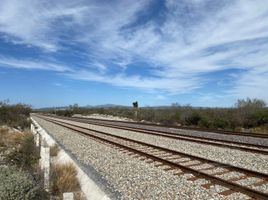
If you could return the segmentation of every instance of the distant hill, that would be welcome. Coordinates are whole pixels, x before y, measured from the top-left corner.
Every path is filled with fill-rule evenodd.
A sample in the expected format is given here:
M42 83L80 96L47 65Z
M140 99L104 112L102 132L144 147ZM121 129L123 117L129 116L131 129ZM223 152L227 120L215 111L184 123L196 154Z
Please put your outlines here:
M115 107L128 108L132 106L127 106L112 104L106 104L102 105L92 106L92 108L111 108Z
M114 104L102 104L104 105L99 105L93 106L89 105L83 106L79 106L79 108L117 108L115 107L120 108L131 108L131 106L118 105ZM59 107L48 107L33 109L33 110L37 111L41 111L56 110L63 110L70 109L70 106L63 106Z

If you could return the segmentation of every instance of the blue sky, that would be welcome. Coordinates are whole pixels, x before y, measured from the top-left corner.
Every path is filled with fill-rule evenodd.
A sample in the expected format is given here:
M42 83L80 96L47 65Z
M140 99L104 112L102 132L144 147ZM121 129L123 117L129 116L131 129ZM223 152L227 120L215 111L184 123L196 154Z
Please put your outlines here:
M151 105L169 105L176 102L196 106L232 106L237 99L249 97L264 99L268 104L268 0L161 0L59 0L55 1L51 0L1 0L0 7L0 100L9 99L12 103L21 102L31 104L35 107L57 106L77 103L81 105L96 105L110 103L115 104L130 105L133 101L138 100L142 106Z

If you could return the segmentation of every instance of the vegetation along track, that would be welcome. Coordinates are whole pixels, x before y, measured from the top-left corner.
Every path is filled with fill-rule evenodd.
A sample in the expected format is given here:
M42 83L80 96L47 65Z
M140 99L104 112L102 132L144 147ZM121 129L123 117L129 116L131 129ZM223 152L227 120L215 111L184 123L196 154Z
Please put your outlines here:
M57 118L75 121L90 124L118 129L132 131L149 135L159 136L177 140L182 140L192 142L209 145L217 146L222 147L226 147L230 149L236 149L253 153L257 153L261 154L268 155L268 147L266 146L254 144L247 144L243 142L228 141L219 139L205 138L200 137L196 136L192 136L180 135L176 133L166 132L168 131L162 131L150 130L141 126L137 127L132 127L128 126L128 124L125 125L119 124L113 121L114 122L106 122L101 120L83 119L79 118L57 117Z
M182 171L178 173L174 173L174 175L180 175L185 173L189 173L195 176L188 179L194 181L200 179L205 179L210 182L202 185L203 187L208 188L214 185L220 185L228 188L219 194L228 195L234 192L239 192L256 199L268 199L268 194L256 189L254 187L267 184L268 180L268 175L258 172L253 171L214 161L187 154L161 147L142 142L119 136L78 126L51 118L38 116L43 119L66 128L67 128L98 141L107 144L128 154L137 156L140 160L144 160L145 162L154 163L156 167L163 166L167 167L163 170L174 170L178 169ZM237 182L237 181L255 177L255 181L249 185L245 186ZM236 173L236 176L225 178L220 176L231 172ZM209 165L209 167L202 167L202 165ZM215 172L215 169L222 169L220 170Z

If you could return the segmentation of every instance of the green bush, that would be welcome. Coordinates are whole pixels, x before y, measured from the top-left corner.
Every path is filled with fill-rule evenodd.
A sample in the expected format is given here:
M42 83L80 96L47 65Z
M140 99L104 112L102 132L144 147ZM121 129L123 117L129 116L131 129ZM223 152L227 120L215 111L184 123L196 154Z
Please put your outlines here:
M254 120L258 126L262 126L263 125L268 124L268 111L267 109L265 110L259 110L252 114L251 118L253 119L251 120Z
M176 111L176 112L173 116L174 121L179 123L180 122L181 114L179 111Z
M254 128L261 127L265 130L268 125L268 108L263 100L246 98L245 100L238 100L233 107L227 108L212 108L192 107L188 105L182 106L176 103L171 106L161 107L140 107L138 110L138 121L146 121L168 125L180 124L184 125L195 126L206 128L232 130L239 130L242 128ZM94 108L86 108L73 106L68 110L57 111L57 115L66 115L66 113L88 115L96 113L125 117L136 120L134 113L134 109L131 107L116 107ZM55 110L48 110L47 113L55 113Z
M193 112L189 117L184 120L186 120L186 124L189 125L198 125L198 122L202 119L199 113L195 112Z
M5 102L0 102L0 125L7 125L13 127L22 129L29 128L30 124L30 122L28 119L29 116L31 111L31 107L27 105L21 104L19 104L11 105Z
M31 168L37 163L40 157L39 156L38 150L35 145L33 135L29 133L21 133L20 137L17 138L15 142L13 147L9 145L9 153L4 155L4 159L9 163L15 165L19 166L18 167L30 169Z
M202 128L210 128L211 127L211 123L209 122L207 118L204 117L198 122L198 126Z
M226 128L226 130L229 126L228 122L225 120L221 118L218 118L214 119L214 120L212 124L213 128L218 129L222 129Z
M43 200L48 199L48 196L46 192L41 189L40 185L36 184L27 173L13 166L0 166L0 199L11 200L34 200L38 199Z

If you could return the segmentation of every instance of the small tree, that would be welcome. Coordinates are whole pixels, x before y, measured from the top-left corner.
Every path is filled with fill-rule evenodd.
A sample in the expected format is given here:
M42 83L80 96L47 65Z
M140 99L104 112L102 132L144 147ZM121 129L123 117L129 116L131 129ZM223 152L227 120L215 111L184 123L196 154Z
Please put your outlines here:
M199 121L202 119L199 113L195 112L193 112L187 119L186 117L186 121L187 125L198 125Z
M242 99L238 99L235 105L238 108L262 108L266 106L266 103L262 100L254 98L254 99L247 98L246 100Z
M246 99L240 99L236 102L235 106L237 107L237 119L238 123L242 125L243 127L248 128L255 126L258 124L258 119L256 119L256 113L261 112L259 111L265 108L266 104L263 100L257 99L252 99L248 98Z

